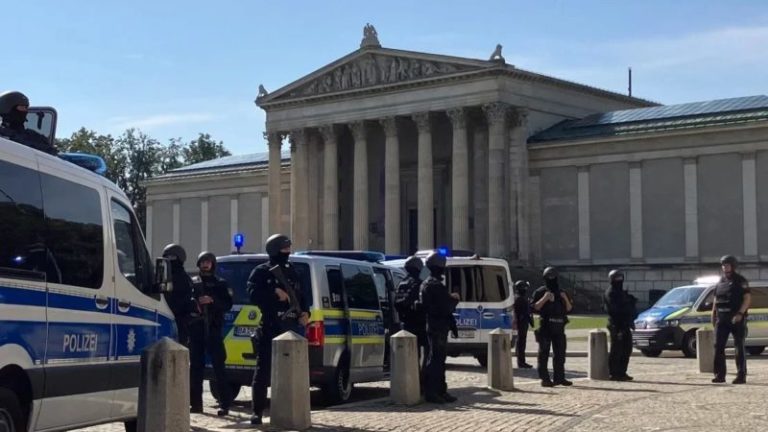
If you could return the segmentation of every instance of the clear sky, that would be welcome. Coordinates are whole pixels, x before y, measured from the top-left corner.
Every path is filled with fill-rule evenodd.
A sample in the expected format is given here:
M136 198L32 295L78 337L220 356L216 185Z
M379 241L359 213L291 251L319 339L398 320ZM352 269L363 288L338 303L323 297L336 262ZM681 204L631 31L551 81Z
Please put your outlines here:
M143 0L122 1L74 0L3 1L3 33L0 60L0 90L15 89L26 92L34 104L55 106L59 113L59 136L67 136L82 125L102 133L118 134L127 127L136 127L163 141L171 137L194 138L198 132L210 132L235 154L267 151L262 136L265 115L253 104L260 82L271 92L359 48L364 24L373 23L384 47L486 59L500 42L507 62L528 70L624 93L627 89L627 66L633 66L633 95L668 104L768 93L768 3L764 1L647 0L617 2L577 0L496 1L412 0L367 1Z

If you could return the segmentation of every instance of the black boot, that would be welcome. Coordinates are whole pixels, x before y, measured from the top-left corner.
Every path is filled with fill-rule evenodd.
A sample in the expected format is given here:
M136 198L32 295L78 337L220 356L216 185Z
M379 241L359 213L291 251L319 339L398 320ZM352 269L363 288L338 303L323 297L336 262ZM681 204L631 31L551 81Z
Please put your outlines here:
M262 423L262 416L257 414L253 414L250 419L251 426L252 425L261 425Z

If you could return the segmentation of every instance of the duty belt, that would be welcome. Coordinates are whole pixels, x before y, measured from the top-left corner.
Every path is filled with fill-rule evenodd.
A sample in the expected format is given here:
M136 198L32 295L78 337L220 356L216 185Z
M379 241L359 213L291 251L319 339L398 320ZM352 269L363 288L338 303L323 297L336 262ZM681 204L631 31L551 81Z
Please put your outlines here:
M560 318L552 318L548 319L548 322L555 323L564 323L565 321L564 319Z
M722 313L729 313L731 312L731 308L729 307L717 307L717 312Z

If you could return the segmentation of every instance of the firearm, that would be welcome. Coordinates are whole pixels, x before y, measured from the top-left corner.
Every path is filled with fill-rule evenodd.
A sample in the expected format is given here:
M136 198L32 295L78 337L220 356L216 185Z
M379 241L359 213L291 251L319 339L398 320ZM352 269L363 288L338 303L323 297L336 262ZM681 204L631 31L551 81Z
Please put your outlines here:
M286 277L281 266L280 265L276 265L270 268L270 271L283 286L289 298L289 308L283 315L282 319L298 319L302 313L301 307L293 285Z
M210 326L210 320L208 310L208 304L204 305L200 304L199 299L200 297L205 295L204 284L201 279L201 282L194 284L194 300L196 304L198 310L202 316L204 324L204 333L206 342L209 338Z

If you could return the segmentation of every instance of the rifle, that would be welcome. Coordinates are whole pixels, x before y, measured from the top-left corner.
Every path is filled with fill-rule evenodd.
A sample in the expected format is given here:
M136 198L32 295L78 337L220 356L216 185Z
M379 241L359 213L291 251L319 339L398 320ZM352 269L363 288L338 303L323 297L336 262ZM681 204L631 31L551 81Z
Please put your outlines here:
M204 323L204 334L206 343L208 343L209 336L210 332L210 320L208 310L208 305L201 305L199 302L199 297L205 295L205 284L202 280L202 278L199 278L199 282L194 284L194 297L197 308L200 312L202 316Z
M281 266L280 265L276 265L270 268L270 271L283 286L289 298L289 309L283 314L282 319L298 319L302 313L301 307L293 285L286 277Z

